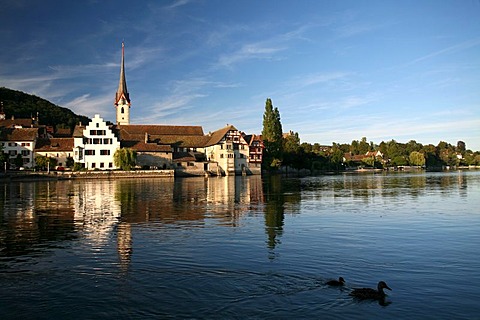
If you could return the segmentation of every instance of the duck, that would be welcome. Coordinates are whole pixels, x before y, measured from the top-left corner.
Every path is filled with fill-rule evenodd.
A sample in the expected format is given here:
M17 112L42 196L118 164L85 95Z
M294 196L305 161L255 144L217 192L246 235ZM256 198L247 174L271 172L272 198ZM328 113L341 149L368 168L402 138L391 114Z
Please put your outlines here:
M327 285L332 286L343 286L345 282L344 278L340 276L338 280L331 280L326 282Z
M377 290L376 290L372 288L359 288L353 289L353 291L348 295L355 297L359 299L363 299L382 300L386 297L386 293L382 290L385 289L392 290L384 281L380 281L377 286Z

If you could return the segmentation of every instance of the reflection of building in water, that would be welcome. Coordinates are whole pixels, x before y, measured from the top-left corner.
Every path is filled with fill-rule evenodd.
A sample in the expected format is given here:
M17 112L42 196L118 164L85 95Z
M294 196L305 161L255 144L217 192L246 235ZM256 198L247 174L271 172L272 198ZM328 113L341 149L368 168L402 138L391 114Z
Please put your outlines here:
M120 203L114 199L116 185L115 181L105 180L97 180L95 181L82 181L74 184L73 196L74 198L75 222L76 226L81 228L86 238L96 243L102 243L107 240L114 226L118 221L121 214L121 210Z
M131 225L128 223L120 223L117 228L117 249L120 262L120 269L124 272L128 271L128 268L131 261L132 249L132 242Z
M37 243L62 241L66 239L70 239L74 237L73 215L73 208L70 200L67 195L69 194L69 184L65 182L54 181L44 182L33 183L27 182L14 182L0 185L0 201L2 205L0 220L1 224L7 226L7 229L0 228L0 251L5 255L19 255L26 254L32 250L42 251L33 248Z
M233 226L238 225L238 220L242 214L250 210L252 205L253 206L263 202L263 191L262 187L261 176L251 176L247 177L239 176L231 176L220 178L211 178L207 180L206 198L208 205L208 212L212 217L219 218L223 221Z

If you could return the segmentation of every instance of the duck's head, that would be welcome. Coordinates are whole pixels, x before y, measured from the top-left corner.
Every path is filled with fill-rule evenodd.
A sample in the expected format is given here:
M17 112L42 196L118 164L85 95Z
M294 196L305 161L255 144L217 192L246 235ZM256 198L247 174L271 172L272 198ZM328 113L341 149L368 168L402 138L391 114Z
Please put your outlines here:
M387 282L381 281L378 284L378 291L382 291L384 289L393 290L385 283Z
M343 277L339 277L339 282L343 284L345 283L345 281Z

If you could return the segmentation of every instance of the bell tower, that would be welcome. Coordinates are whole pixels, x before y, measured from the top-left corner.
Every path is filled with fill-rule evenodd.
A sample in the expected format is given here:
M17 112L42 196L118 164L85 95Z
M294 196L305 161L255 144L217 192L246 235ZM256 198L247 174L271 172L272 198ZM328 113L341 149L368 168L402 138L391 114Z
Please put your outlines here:
M119 83L115 98L114 104L116 108L116 119L117 125L130 125L130 106L131 104L127 87L125 74L124 57L124 44L122 41L122 49L121 66Z

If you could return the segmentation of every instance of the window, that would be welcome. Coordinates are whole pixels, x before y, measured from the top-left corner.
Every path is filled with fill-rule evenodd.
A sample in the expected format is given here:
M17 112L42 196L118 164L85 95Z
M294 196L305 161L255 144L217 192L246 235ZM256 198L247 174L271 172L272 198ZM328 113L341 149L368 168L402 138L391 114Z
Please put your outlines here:
M108 138L104 138L103 140L103 144L112 144L112 139Z
M100 168L104 168L104 163L102 161L100 164Z
M16 156L17 155L17 151L15 150L9 150L9 155L12 156Z
M30 146L30 143L21 143L21 146L28 146L26 147Z
M102 140L103 139L97 138L93 138L93 144L101 144Z
M30 151L28 150L23 150L21 152L23 157L24 156L29 156L30 155Z
M109 164L109 168L113 168L113 163L111 161Z
M85 155L91 155L91 156L95 155L95 150L85 150Z
M96 123L96 127L99 128L99 123Z
M100 155L110 155L110 150L100 150Z
M121 111L122 115L124 112L124 108L122 106Z
M92 163L91 167L94 168L96 168L96 163Z
M220 158L224 158L224 155L222 154L220 154Z
M90 135L106 135L106 130L90 130Z

